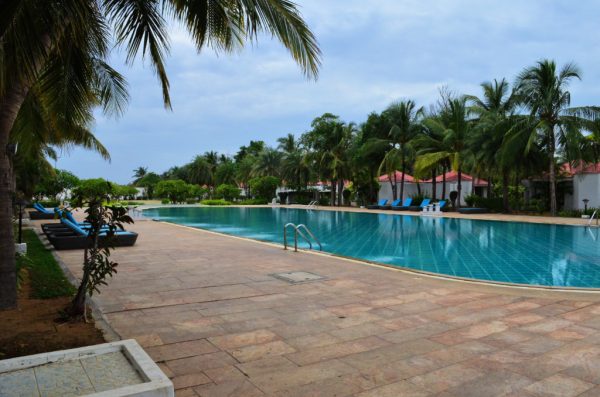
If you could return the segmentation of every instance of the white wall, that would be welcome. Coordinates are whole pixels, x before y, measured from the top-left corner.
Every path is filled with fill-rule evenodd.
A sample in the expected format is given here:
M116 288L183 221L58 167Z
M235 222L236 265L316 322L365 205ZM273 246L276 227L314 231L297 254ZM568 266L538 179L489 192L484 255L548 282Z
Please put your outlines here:
M589 199L588 207L600 207L600 174L581 174L573 176L573 194L572 201L573 199L572 208L575 209L584 209L584 204L582 200L586 198Z
M380 182L380 189L378 195L378 200L387 199L391 202L393 200L393 196L391 186L389 182ZM461 202L464 206L464 198L472 193L472 181L463 181L461 188ZM404 188L404 198L413 196L417 194L417 183L405 183ZM420 185L421 193L426 196L431 196L432 192L432 184L421 182ZM447 183L446 184L446 199L449 200L449 195L451 191L458 189L457 182ZM439 182L436 185L436 195L438 200L441 199L443 183ZM400 182L397 185L397 193L399 198L400 192Z

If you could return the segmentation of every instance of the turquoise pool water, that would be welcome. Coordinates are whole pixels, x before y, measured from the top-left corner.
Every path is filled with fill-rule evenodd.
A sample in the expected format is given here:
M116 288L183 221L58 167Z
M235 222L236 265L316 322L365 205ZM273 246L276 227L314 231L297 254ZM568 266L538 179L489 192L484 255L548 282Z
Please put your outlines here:
M445 275L489 281L560 287L600 288L600 241L599 230L580 227L512 222L489 221L334 211L326 211L280 208L181 207L151 209L143 211L147 217L228 234L277 243L283 243L282 227L286 222L303 223L322 241L324 251L340 255Z

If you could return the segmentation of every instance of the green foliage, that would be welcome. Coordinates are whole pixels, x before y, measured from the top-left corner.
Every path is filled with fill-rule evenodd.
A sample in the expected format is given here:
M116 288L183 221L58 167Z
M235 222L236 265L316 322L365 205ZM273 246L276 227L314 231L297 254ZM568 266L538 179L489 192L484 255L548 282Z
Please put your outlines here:
M600 211L600 208L588 207L587 211L579 209L580 210L564 210L559 212L558 215L560 217L569 217L580 218L583 216L581 215L586 215L591 216L594 212L595 211Z
M159 175L153 172L149 172L135 182L135 186L143 187L146 188L146 193L149 198L153 198L155 188L157 184L162 180Z
M247 199L237 202L237 204L242 205L263 205L268 204L268 201L265 199L256 198L254 199Z
M79 178L70 172L65 170L55 169L52 172L43 174L43 176L39 183L36 185L34 194L37 196L55 197L63 191L76 188L80 183Z
M189 198L187 199L186 200L186 204L197 204L198 202L198 200L194 198Z
M220 184L216 189L216 197L221 198L227 201L232 201L238 199L240 195L240 189L236 186L228 184Z
M31 284L31 297L38 299L45 299L66 296L73 296L75 289L72 284L68 281L59 265L52 254L42 243L35 232L32 230L23 230L23 240L27 245L27 256L18 256L17 263L22 267L26 267L29 272Z
M112 196L114 193L114 184L102 178L96 178L90 179L82 180L78 187L74 191L74 197L77 197L81 200L89 200L96 197L103 196Z
M136 188L132 186L126 185L122 185L114 184L113 187L113 196L121 198L135 196L138 192Z
M503 201L501 197L491 197L489 198L476 195L470 195L465 198L465 201L469 206L479 208L486 208L493 212L503 212ZM467 197L468 199L473 202L469 205L467 201Z
M252 195L257 198L267 199L268 201L275 197L276 190L280 183L279 179L273 176L264 176L262 177L254 178L249 181L250 190Z
M412 206L416 206L420 205L423 200L426 197L422 194L413 194L415 195L411 195L410 197L412 200L411 204Z
M474 207L478 196L474 194L470 194L466 196L465 195L464 200L465 202L468 207Z
M156 186L155 194L159 197L167 198L173 203L179 203L183 202L188 198L192 196L194 185L188 184L181 180L167 180L159 182Z
M167 198L163 198L162 200L161 198L161 204L170 204L171 202L171 200Z
M200 204L210 206L224 206L231 205L231 203L227 201L220 199L210 199L206 200L202 200L200 203Z
M49 208L54 208L59 206L62 204L57 200L42 200L37 202L44 207ZM32 207L33 203L29 203L28 206L28 207Z

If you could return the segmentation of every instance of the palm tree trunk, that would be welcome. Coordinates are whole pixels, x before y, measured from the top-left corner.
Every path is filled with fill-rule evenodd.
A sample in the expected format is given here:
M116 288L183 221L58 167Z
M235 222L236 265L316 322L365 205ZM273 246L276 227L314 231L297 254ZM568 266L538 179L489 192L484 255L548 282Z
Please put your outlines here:
M458 181L457 190L458 194L457 201L457 208L460 208L461 206L461 201L462 181L462 170L460 165L459 164L458 171Z
M551 129L549 135L550 135L549 144L549 155L550 159L549 164L549 171L550 193L550 211L552 216L555 216L557 212L556 187L556 179L554 163L555 147L554 136L553 129Z
M436 180L437 174L436 176L436 171L435 166L432 171L432 196L433 200L436 200L437 192L437 184Z
M394 177L393 187L394 185L393 192L393 200L396 200L397 198L397 179L396 172L394 169L393 173Z
M507 169L503 169L502 172L502 184L503 204L504 212L508 213L510 211L509 206L509 186L508 188L509 180L509 174Z
M345 180L341 179L339 180L338 181L338 206L340 206L342 205L343 195L343 191L344 181Z
M445 200L446 198L446 167L444 164L442 167L442 200Z
M333 179L329 182L331 182L330 203L330 206L335 206L336 188L336 184L334 180Z
M16 307L16 278L15 257L12 218L13 179L11 163L11 159L6 149L9 142L10 133L20 108L28 93L29 87L22 83L16 83L8 87L4 96L0 97L0 254L0 309Z
M487 192L487 197L489 198L491 197L492 187L492 183L491 178L492 180L492 175L488 175Z
M404 191L405 173L405 165L403 161L402 169L401 182L400 189L400 193L399 197L402 201L404 197L404 195L403 197Z

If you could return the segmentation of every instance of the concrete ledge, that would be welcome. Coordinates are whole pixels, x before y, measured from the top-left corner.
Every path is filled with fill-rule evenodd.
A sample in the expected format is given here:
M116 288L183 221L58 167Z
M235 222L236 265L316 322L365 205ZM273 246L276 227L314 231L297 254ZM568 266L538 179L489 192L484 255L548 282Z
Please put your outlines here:
M136 396L161 397L174 397L174 385L134 339L120 341L72 349L21 357L0 361L0 381L5 375L22 373L26 377L26 370L38 370L44 366L70 365L69 363L113 353L122 353L128 363L139 377L131 384L125 384L110 390L99 391L90 393L86 392L78 395L101 397L132 397ZM0 382L0 395L3 387L10 387ZM88 373L90 379L94 377ZM73 392L81 390L77 388ZM41 390L41 386L36 389ZM18 384L23 382L14 382Z

